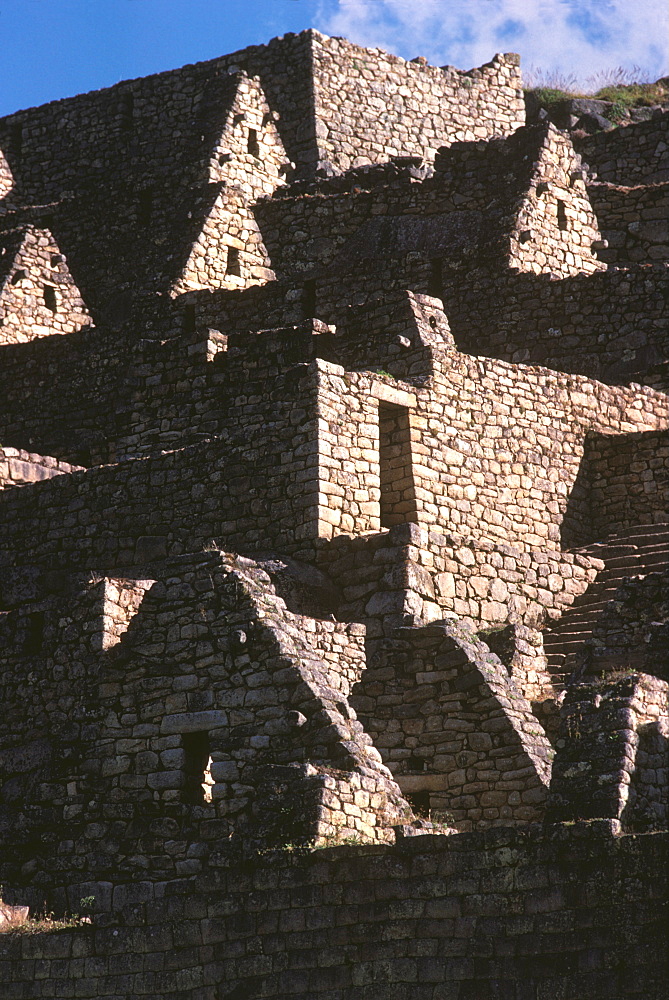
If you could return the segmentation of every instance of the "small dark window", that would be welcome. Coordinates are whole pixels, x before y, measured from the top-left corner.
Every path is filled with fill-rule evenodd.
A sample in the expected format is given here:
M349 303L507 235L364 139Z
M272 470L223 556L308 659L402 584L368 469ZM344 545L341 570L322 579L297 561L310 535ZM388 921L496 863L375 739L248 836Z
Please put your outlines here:
M307 319L315 318L316 304L316 283L315 279L309 279L304 283L302 291L302 305L303 317Z
M51 267L56 267L61 264L63 260L63 256L60 254L52 254L50 260Z
M238 248L229 246L227 252L227 261L226 270L227 274L235 276L241 276L240 255Z
M23 269L17 269L12 276L10 283L14 285L18 284L22 280L27 278L28 274L27 270Z
M185 757L184 766L184 801L194 805L202 804L211 800L211 786L209 734L205 731L183 734L182 740Z
M10 140L11 148L14 156L17 162L20 161L23 150L23 125L20 123L16 123L11 126Z
M44 304L54 315L57 311L57 296L55 287L48 285L44 285L43 290Z
M123 95L121 99L120 118L121 128L122 132L126 133L131 131L133 127L134 111L134 99L132 94L128 93Z
M44 612L35 612L28 615L27 619L25 637L23 645L23 651L25 655L36 655L41 652L43 644L44 622Z
M248 132L247 143L247 152L257 158L258 158L260 152L258 140L258 134L256 129L250 128Z
M410 756L406 762L407 768L409 772L423 772L426 767L426 762L422 757L414 756Z
M438 298L443 298L443 270L441 258L433 258L430 262L430 275L428 285L428 295Z
M427 790L417 790L405 796L415 813L419 816L427 817L430 812L430 792Z
M184 306L183 319L183 331L186 333L194 333L196 328L195 315L195 304L188 304Z
M560 230L565 231L568 229L568 223L565 206L563 200L557 200L557 217L558 223Z
M138 221L141 226L148 227L151 222L153 211L153 193L151 189L146 189L140 192L139 196L138 213Z

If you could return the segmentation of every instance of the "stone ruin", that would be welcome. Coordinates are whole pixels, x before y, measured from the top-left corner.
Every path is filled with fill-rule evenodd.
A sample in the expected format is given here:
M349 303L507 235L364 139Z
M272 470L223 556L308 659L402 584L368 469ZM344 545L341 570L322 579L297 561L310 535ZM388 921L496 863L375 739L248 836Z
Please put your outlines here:
M666 115L573 142L550 122L526 125L518 56L508 53L469 73L402 59L308 31L213 60L25 111L0 120L0 672L0 879L12 904L75 910L81 897L92 897L101 920L190 899L193 907L234 868L270 854L335 844L383 845L383 850L522 852L539 837L542 871L557 871L552 844L599 830L594 868L611 843L654 844L667 823L669 482L666 204L669 164ZM286 985L223 947L226 975L109 987L114 994L199 998L273 996L375 997L378 979ZM411 997L482 997L495 971L448 973L461 985L447 993L419 969ZM586 993L588 966L577 997L638 995L620 979ZM12 952L5 981L29 977ZM71 965L65 979L103 982Z

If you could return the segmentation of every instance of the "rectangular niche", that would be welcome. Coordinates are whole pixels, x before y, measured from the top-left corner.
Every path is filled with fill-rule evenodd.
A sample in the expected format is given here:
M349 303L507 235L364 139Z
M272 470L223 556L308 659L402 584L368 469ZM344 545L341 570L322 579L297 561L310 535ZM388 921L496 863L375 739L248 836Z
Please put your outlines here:
M183 798L185 802L194 805L201 805L211 801L213 781L211 774L211 759L209 734L206 730L182 734L182 741L184 756L184 775Z
M407 407L379 400L378 408L379 422L380 513L380 524L383 529L400 523L417 522L418 518L411 455L410 411Z

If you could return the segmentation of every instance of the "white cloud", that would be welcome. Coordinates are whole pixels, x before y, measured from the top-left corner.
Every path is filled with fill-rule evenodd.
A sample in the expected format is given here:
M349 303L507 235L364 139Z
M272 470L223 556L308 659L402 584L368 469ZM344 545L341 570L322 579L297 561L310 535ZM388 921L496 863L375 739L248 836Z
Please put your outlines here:
M316 26L327 34L344 36L362 45L386 49L408 58L424 54L433 65L452 64L464 70L489 61L494 53L502 51L519 51L525 70L532 65L546 72L559 71L566 76L572 74L583 83L590 77L620 67L639 66L650 81L667 73L669 66L669 5L663 0L321 0Z

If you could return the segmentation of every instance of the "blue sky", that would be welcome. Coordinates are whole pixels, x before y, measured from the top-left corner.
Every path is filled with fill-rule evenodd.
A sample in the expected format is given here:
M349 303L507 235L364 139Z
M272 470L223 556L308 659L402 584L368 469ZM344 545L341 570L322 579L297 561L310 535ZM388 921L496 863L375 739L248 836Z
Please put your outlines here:
M438 66L447 63L466 69L489 60L496 51L519 51L524 69L535 67L578 77L581 81L615 67L639 65L650 80L669 72L669 2L665 0L0 0L0 115L37 104L223 54L292 31L315 27L327 34L343 35L362 44L381 47L407 58L422 54Z

